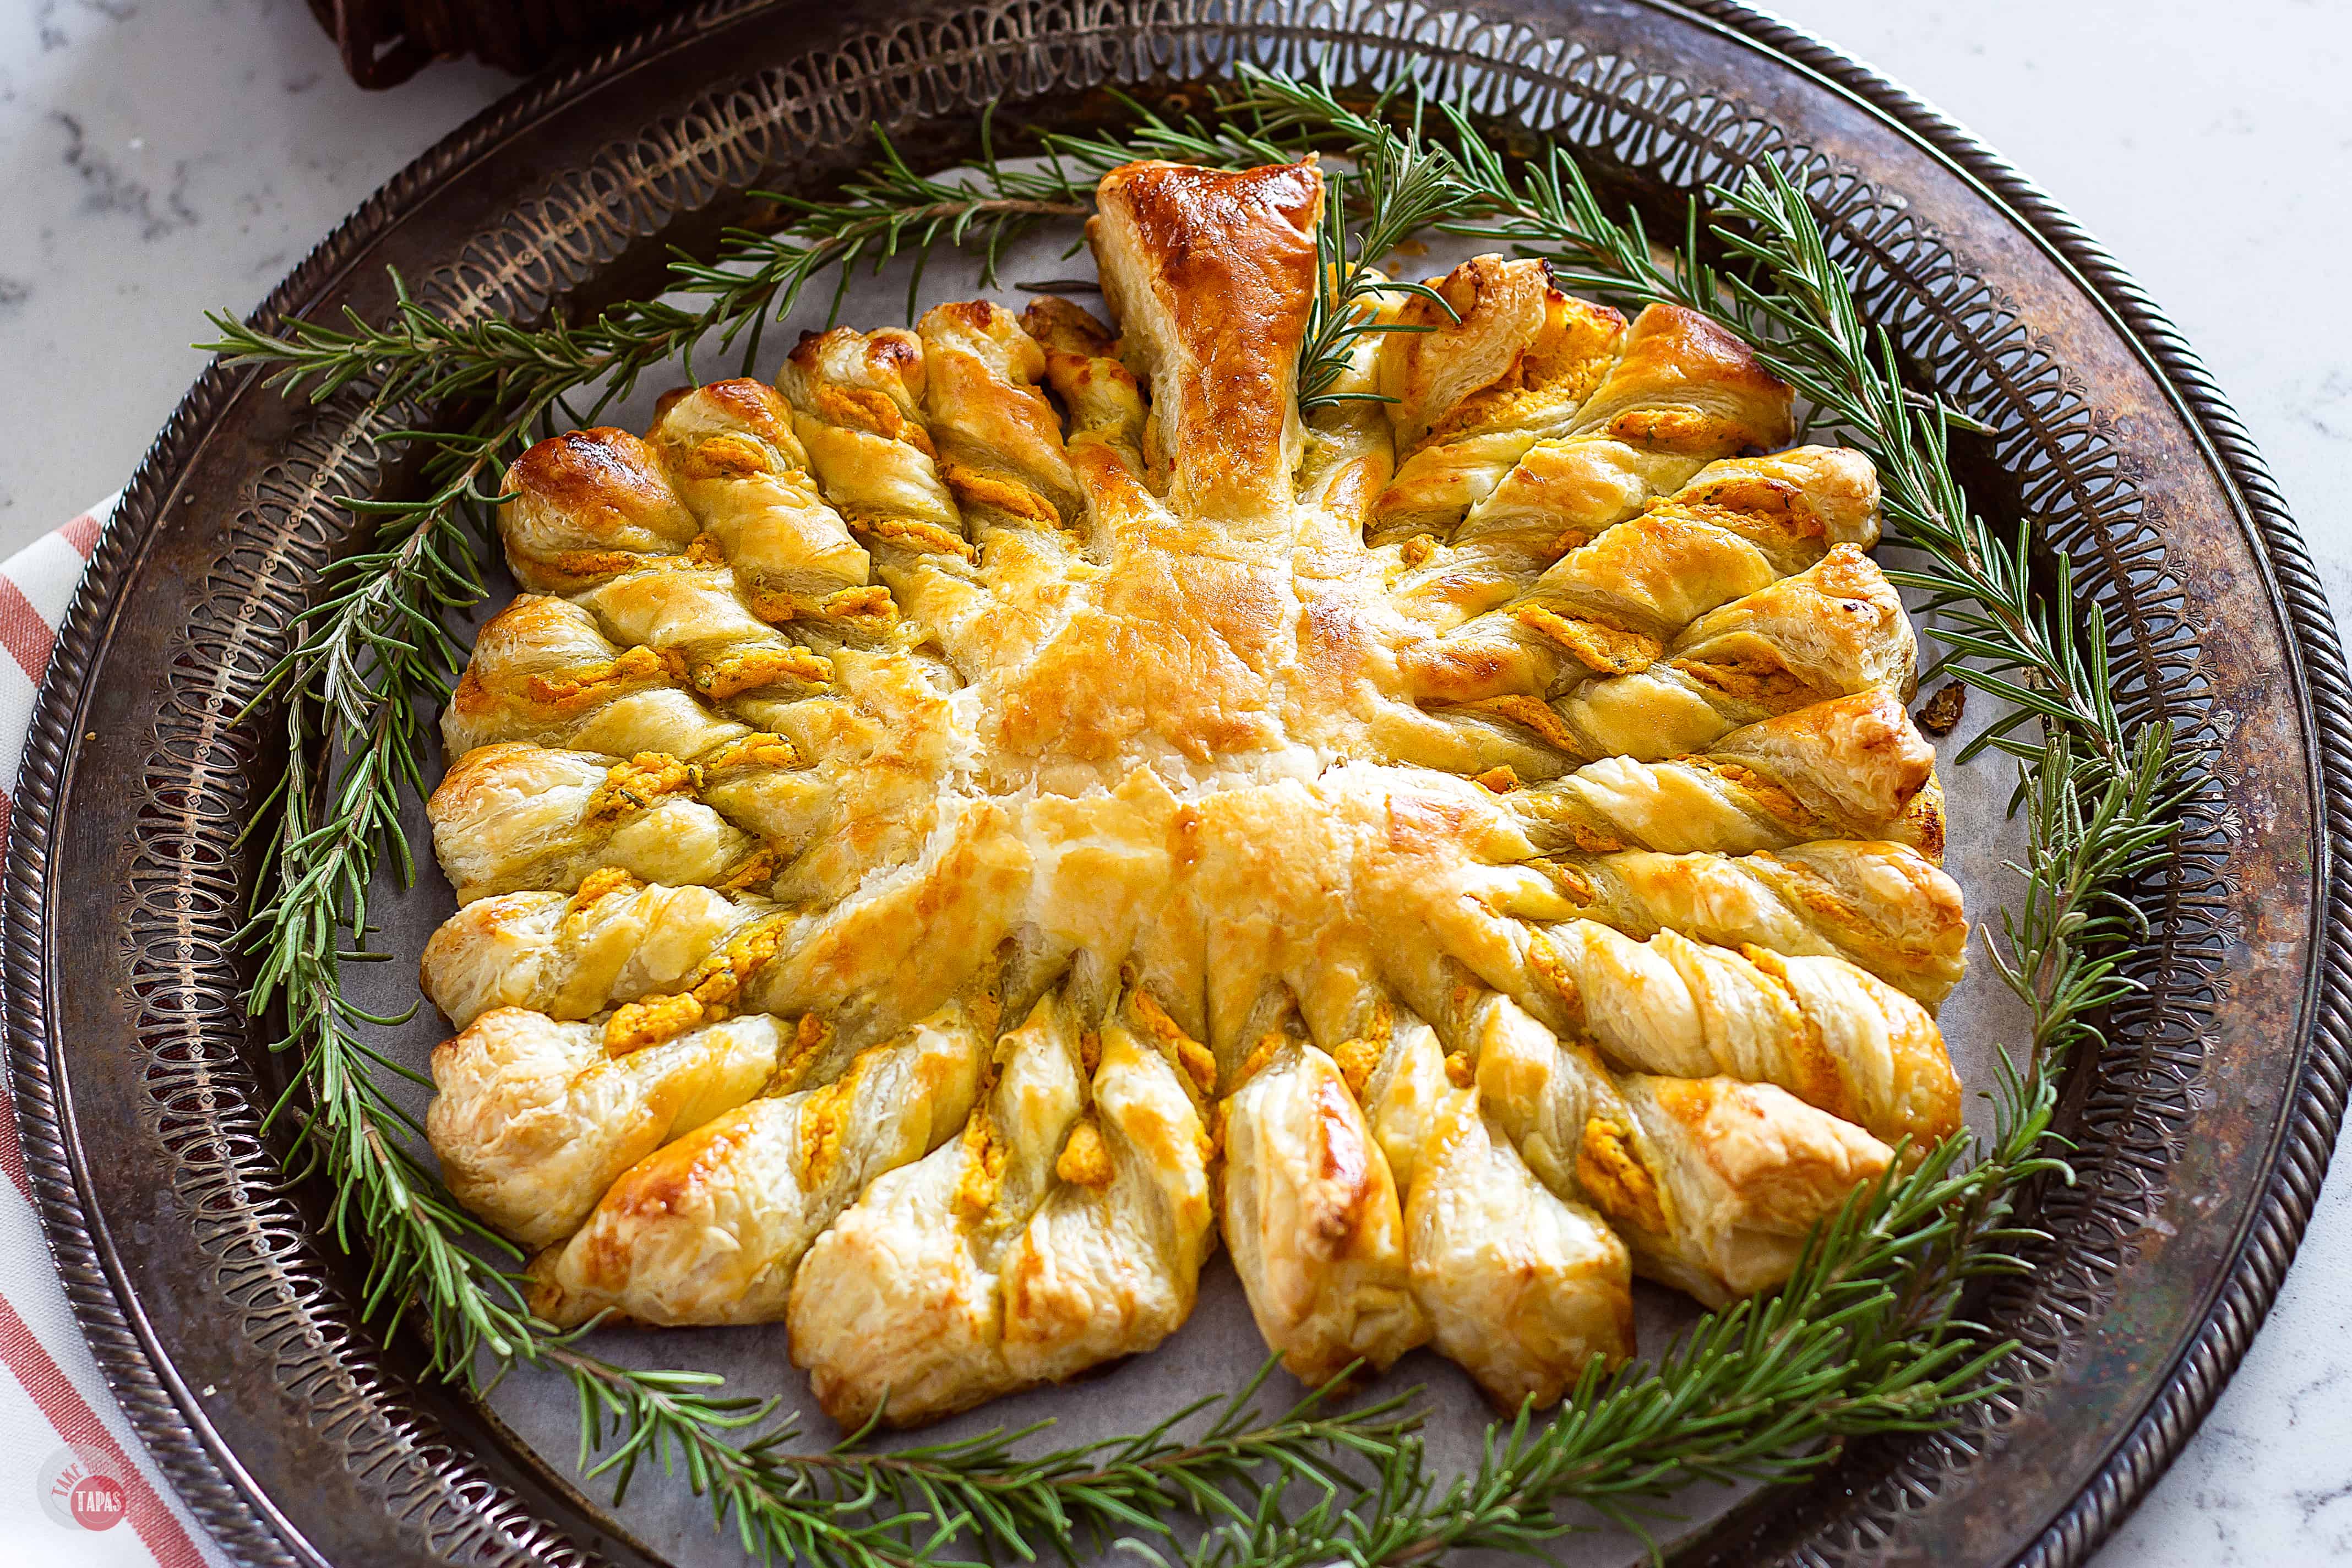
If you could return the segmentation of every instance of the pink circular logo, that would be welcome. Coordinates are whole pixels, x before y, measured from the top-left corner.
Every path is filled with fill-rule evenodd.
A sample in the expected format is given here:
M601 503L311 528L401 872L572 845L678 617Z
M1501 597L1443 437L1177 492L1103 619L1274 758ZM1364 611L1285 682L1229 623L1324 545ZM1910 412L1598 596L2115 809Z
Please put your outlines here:
M107 1530L121 1521L125 1512L126 1498L123 1487L110 1477L100 1474L86 1477L74 1485L69 1497L69 1507L75 1520L86 1529L95 1531Z

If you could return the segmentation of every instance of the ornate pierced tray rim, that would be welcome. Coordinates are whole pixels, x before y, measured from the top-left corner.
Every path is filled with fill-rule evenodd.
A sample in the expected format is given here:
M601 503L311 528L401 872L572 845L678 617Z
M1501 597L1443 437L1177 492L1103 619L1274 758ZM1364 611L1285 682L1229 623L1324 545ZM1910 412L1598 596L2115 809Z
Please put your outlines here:
M2310 787L2326 826L2315 848L2314 885L2324 891L2325 948L2304 980L2304 1056L2292 1113L2279 1128L2267 1188L2250 1211L2227 1276L2212 1284L2200 1329L2131 1428L2115 1441L2094 1482L2050 1522L2021 1563L2056 1565L2084 1562L2160 1475L2210 1406L2261 1324L2311 1215L2342 1116L2352 1040L2352 868L2334 850L2352 825L2352 695L2332 617L2299 534L2252 440L2197 357L2137 283L2064 211L1966 132L1915 97L1804 32L1728 0L1643 0L1658 10L1703 20L1750 47L1784 60L1903 130L2010 215L2067 269L2147 364L2234 497L2252 550L2289 626L2290 674L2313 747ZM72 1105L55 1092L45 998L49 974L45 864L84 708L86 679L185 463L246 378L212 366L199 379L149 450L98 547L55 646L20 773L5 883L5 990L9 1065L27 1175L68 1298L131 1425L194 1512L234 1556L255 1563L298 1563L279 1519L162 1357L84 1194ZM399 174L316 247L260 307L256 320L299 309L331 287L379 234L507 137L627 67L644 63L754 2L719 0L495 104Z

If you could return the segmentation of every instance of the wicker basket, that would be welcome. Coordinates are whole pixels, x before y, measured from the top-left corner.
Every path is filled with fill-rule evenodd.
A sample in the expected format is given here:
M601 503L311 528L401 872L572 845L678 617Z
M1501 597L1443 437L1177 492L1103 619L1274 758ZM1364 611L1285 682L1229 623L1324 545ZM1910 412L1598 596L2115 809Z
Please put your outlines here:
M614 37L674 7L680 0L310 0L310 9L338 44L345 70L362 88L382 89L397 85L436 58L473 56L491 65L520 75L534 71L565 50Z

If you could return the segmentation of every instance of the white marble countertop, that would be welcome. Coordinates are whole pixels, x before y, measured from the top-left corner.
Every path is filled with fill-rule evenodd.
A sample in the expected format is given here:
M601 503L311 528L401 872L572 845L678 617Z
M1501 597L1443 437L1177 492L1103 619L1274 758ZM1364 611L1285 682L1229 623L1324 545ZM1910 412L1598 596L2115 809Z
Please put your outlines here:
M341 217L397 168L504 89L506 79L467 66L440 67L391 95L363 95L348 83L300 0L0 0L0 427L16 432L0 468L0 556L12 552L121 484L203 363L184 343L202 335L206 307L247 310ZM2014 0L1887 5L1881 0L1786 0L1795 20L1877 66L1963 121L2053 194L2135 271L2201 352L2246 418L2298 513L2336 605L2352 605L2352 523L2336 487L2352 488L2352 13L2324 0ZM2352 1163L2340 1163L2268 1327L2186 1454L2097 1560L2104 1568L2200 1568L2352 1559L2352 1356L2343 1302L2352 1291Z

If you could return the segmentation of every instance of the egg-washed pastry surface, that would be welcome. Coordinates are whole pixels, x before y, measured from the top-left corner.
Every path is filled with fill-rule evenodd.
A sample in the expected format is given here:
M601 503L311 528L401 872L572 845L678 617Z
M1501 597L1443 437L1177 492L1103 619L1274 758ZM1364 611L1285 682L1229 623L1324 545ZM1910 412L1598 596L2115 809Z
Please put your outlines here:
M484 629L443 722L452 764L429 805L437 853L462 902L423 956L424 988L459 1031L435 1053L430 1135L458 1197L534 1253L535 1306L557 1323L788 1324L791 1353L836 1420L918 1423L1156 1345L1183 1322L1221 1236L1268 1344L1310 1383L1432 1342L1505 1405L1557 1400L1589 1362L1631 1355L1635 1273L1717 1304L1775 1284L1855 1185L1958 1125L1959 1094L1933 1011L1962 973L1965 917L1946 873L1934 755L1904 712L1916 676L1912 628L1875 564L1877 484L1864 458L1791 441L1790 392L1711 321L1667 306L1624 318L1557 291L1539 263L1482 258L1381 308L1409 330L1360 339L1332 407L1301 417L1295 388L1325 188L1311 163L1229 174L1142 163L1107 174L1089 232L1112 324L1066 300L940 305L908 330L805 336L778 374L672 393L646 437L597 428L540 442L509 473L502 539L524 594Z

